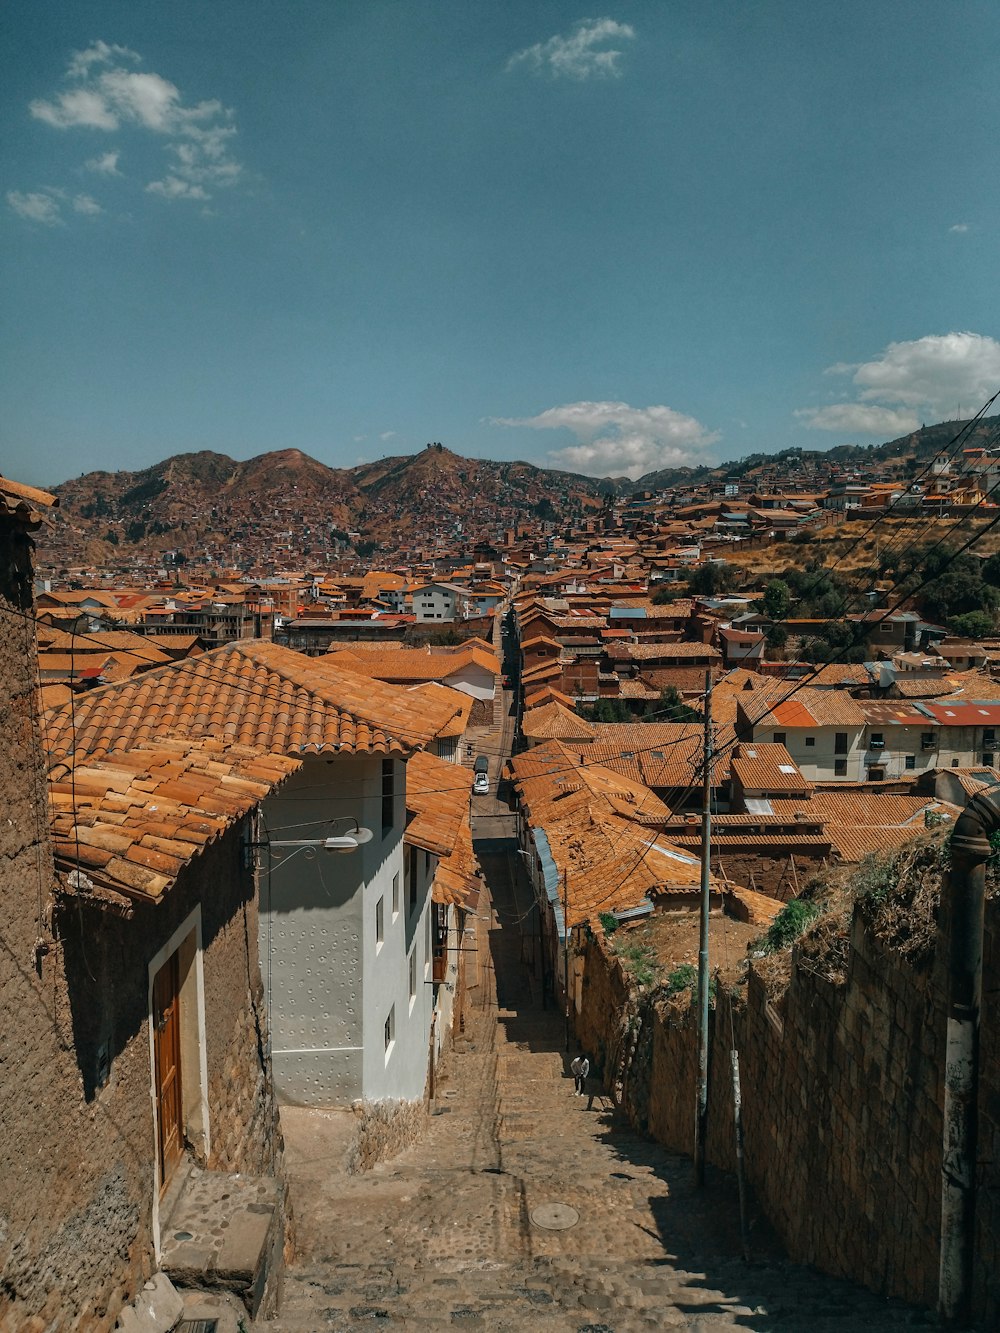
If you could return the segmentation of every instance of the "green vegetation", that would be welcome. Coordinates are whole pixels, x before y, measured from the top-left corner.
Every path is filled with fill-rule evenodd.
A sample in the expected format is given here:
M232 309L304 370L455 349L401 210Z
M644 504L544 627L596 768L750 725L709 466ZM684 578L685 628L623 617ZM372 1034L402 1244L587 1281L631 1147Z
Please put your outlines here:
M698 971L694 965L685 963L681 965L668 975L665 984L666 991L670 995L674 995L686 989L696 987L698 978Z
M590 707L577 704L577 712L586 721L602 723L627 722L635 720L631 711L626 702L620 699L602 699Z
M618 929L619 923L617 916L612 912L603 912L599 914L598 919L603 929L606 936L611 936Z
M773 953L788 948L820 914L820 909L815 903L801 899L791 899L783 908L774 920L761 941L761 946L765 953Z
M662 722L698 722L702 720L702 714L685 704L678 690L672 686L667 686L661 692L658 700L647 707L640 720Z
M702 564L693 569L688 580L688 590L691 595L712 596L735 590L739 585L740 577L738 569L726 562L713 560Z
M629 944L615 942L614 949L625 970L638 985L647 986L654 984L661 970L658 962L655 948L651 945L637 942Z
M880 560L880 571L895 579L899 592L911 592L922 615L960 634L979 637L993 630L1000 605L1000 560L997 553L981 564L978 558L969 552L958 554L949 546L924 545L884 554Z
M791 604L791 589L786 581L779 579L769 581L764 591L763 604L765 614L772 620L782 620L787 617Z

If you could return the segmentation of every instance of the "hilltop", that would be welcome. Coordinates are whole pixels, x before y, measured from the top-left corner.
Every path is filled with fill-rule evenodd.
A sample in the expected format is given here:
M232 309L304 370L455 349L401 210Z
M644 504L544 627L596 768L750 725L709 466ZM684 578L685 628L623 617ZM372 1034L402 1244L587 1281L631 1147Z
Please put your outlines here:
M814 484L818 476L879 468L901 477L914 474L936 453L950 446L962 422L937 423L878 446L839 445L827 451L790 449L777 454L756 453L721 465L658 470L631 482L621 478L595 478L528 464L468 458L435 443L414 454L388 457L347 469L331 468L297 449L278 449L241 462L212 451L178 454L138 472L95 471L53 487L61 501L52 542L46 544L53 568L84 563L111 567L171 558L179 564L191 559L224 565L256 563L261 554L292 555L309 565L328 553L429 552L440 546L468 551L479 541L495 542L505 529L546 520L567 526L600 509L606 496L747 480L765 468L791 484ZM985 444L1000 424L1000 417L985 418L970 430L963 447Z
M580 475L543 469L527 463L469 459L435 444L413 455L390 457L349 469L331 468L297 449L277 450L240 462L212 451L178 454L139 472L91 472L52 488L62 502L50 548L53 566L80 563L120 565L125 554L143 559L169 554L173 560L206 559L229 565L263 547L273 553L296 550L307 562L332 549L397 547L402 541L422 548L443 540L466 548L522 521L568 521L600 506L610 483Z

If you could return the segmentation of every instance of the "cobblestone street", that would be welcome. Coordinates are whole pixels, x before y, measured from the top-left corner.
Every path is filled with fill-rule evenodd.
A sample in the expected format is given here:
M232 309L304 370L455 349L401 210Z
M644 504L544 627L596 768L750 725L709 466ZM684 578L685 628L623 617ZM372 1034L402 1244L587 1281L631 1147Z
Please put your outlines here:
M480 903L477 936L479 983L467 1002L465 1030L438 1083L436 1105L414 1146L365 1175L348 1176L342 1166L352 1118L341 1113L291 1110L285 1117L298 1253L288 1273L281 1317L268 1327L288 1333L316 1330L413 1329L570 1330L574 1333L619 1333L666 1327L811 1330L879 1330L935 1323L930 1314L884 1303L869 1293L786 1262L762 1226L753 1231L753 1263L742 1260L735 1185L711 1173L705 1191L694 1188L690 1163L633 1133L597 1087L589 1097L574 1096L561 1015L542 1007L532 946L534 921L526 888L519 886L508 821L492 803L478 816L478 849L492 900Z

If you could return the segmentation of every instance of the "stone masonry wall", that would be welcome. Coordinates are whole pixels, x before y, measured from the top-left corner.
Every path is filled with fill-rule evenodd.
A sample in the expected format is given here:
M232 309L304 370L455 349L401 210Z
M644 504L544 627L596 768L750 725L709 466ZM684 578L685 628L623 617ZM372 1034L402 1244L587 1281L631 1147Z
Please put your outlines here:
M118 1310L150 1272L151 1249L148 1225L134 1171L135 1123L106 1100L87 1100L74 1048L61 947L51 930L53 871L41 750L35 708L35 648L31 612L31 547L26 535L5 521L0 524L0 794L4 816L0 823L0 1125L0 1328L20 1331L111 1328ZM120 1073L123 1087L135 1077L127 1062ZM148 1069L140 1082L149 1114Z
M35 655L31 610L30 544L23 533L0 522L0 795L4 816L0 823L0 1125L0 1330L30 1333L109 1329L153 1269L152 1214L154 1143L148 1025L148 962L200 898L203 902L205 999L212 1156L208 1165L243 1171L267 1170L282 1148L273 1125L273 1097L261 1068L260 1051L265 1048L253 886L240 869L237 829L198 858L160 905L138 908L130 921L81 898L56 898L41 741L34 709Z
M850 970L846 984L836 987L797 963L787 992L775 1009L760 978L751 972L745 1000L721 995L712 1016L707 1157L725 1170L736 1169L729 1056L731 1021L740 1055L747 1177L760 1206L779 1232L792 1258L863 1283L876 1291L933 1307L937 1297L944 1032L943 989L937 972L922 976L878 942L857 914L852 929ZM579 1030L593 1050L612 1050L623 1026L636 1034L616 1067L625 1073L618 1095L636 1126L678 1151L693 1152L697 1057L696 1020L692 1010L634 997L623 1025L617 999L621 986L619 963L595 939L586 954L587 980ZM976 1302L980 1314L995 1322L1000 1312L997 1257L1000 1238L1000 1071L997 1028L1000 903L988 911L982 1075Z

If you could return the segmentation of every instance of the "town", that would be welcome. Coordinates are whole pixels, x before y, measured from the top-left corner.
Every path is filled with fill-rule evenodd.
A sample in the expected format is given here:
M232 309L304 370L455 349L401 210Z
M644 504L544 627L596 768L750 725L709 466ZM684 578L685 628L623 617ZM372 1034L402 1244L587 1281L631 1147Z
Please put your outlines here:
M236 465L219 455L181 455L141 474L95 473L45 490L0 477L5 800L2 985L11 1031L4 1049L0 1327L18 1329L448 1328L896 1328L941 1317L993 1328L1000 1317L1000 895L1000 510L1000 419L982 416L924 428L881 447L771 456L628 483L466 458L441 444L345 475L289 450Z

